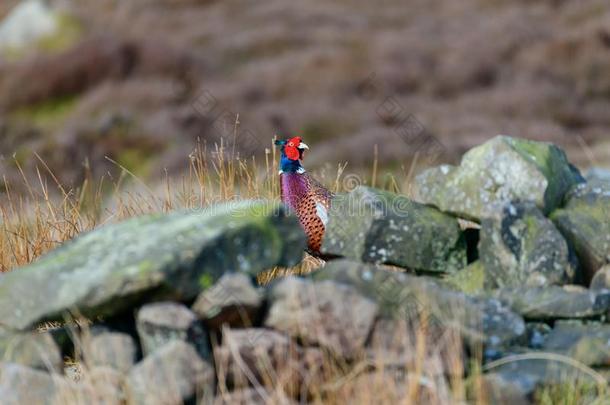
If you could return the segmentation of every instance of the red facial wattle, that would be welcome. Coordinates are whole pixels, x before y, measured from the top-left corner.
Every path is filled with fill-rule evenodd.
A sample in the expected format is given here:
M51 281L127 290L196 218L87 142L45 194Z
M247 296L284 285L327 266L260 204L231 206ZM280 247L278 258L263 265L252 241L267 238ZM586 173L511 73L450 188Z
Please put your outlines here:
M294 146L286 145L284 149L286 155L289 159L294 160L299 160L300 156L300 152L296 146Z

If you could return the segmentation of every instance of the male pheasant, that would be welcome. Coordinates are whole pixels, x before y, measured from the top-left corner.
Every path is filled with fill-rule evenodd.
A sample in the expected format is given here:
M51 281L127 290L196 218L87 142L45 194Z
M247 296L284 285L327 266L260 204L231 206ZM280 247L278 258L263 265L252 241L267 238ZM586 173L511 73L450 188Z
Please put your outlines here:
M331 192L307 174L301 163L304 150L309 149L307 145L303 143L300 137L294 137L287 140L276 140L274 145L281 146L280 174L281 196L283 202L296 213L300 223L308 238L308 249L315 254L319 254L320 249L325 230L325 226L328 221L328 212L330 208L330 202L333 196Z

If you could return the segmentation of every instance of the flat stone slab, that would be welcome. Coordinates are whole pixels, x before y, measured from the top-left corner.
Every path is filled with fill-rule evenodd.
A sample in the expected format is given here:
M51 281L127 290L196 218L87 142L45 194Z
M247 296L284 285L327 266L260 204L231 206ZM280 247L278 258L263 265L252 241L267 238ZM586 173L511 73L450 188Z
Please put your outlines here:
M289 266L297 264L301 260L305 246L305 236L296 218L289 214L281 204L261 201L247 201L217 205L200 211L178 212L167 215L150 215L103 227L70 241L28 266L11 271L0 278L0 325L10 329L22 330L31 328L41 321L62 318L71 311L76 311L81 315L109 316L146 300L172 299L183 300L193 299L202 290L209 287L226 272L242 272L254 274L274 266Z
M508 305L516 312L520 314L526 319L535 320L574 319L589 318L604 315L610 308L610 291L592 291L576 286L550 286L542 288L515 288L498 290L493 293L495 297Z

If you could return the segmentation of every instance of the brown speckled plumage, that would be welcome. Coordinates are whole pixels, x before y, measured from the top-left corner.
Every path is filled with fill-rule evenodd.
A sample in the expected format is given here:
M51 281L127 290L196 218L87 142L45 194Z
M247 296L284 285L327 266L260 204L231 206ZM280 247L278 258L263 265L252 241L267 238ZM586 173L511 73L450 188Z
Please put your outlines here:
M315 180L306 173L282 173L280 177L282 201L288 205L296 214L308 238L308 249L314 253L319 253L325 229L324 219L320 217L320 210L329 211L332 197L332 193Z

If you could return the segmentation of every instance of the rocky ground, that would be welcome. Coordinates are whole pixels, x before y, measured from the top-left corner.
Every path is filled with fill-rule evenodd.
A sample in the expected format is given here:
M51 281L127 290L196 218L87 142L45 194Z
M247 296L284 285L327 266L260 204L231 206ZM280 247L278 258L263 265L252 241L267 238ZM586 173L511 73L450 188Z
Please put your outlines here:
M417 201L389 192L361 186L334 199L322 250L329 260L311 275L282 277L260 287L254 280L264 270L295 265L302 260L305 237L294 217L276 202L244 201L211 206L203 210L139 217L82 235L27 266L0 276L0 395L5 403L139 403L144 404L215 403L341 403L349 398L378 403L447 403L476 400L491 403L603 403L609 399L610 331L610 182L603 172L585 179L556 145L500 136L467 152L458 166L437 166L419 175Z
M316 146L309 157L310 167L349 161L352 167L370 167L375 144L382 167L401 173L417 155L420 165L454 162L469 148L500 132L532 139L552 141L564 147L573 162L583 168L610 164L609 130L610 82L606 73L610 68L610 7L606 0L483 1L479 0L384 0L382 7L360 0L336 2L312 1L297 5L278 0L255 6L249 1L143 0L120 2L109 0L81 1L51 1L58 18L59 31L25 48L0 54L0 172L20 185L19 165L35 179L38 153L63 184L78 185L90 170L95 177L119 172L117 163L144 177L183 172L197 139L212 145L223 137L232 140L236 114L241 114L236 148L249 158L254 152L260 159L273 134L299 134ZM14 0L1 3L0 16L7 16ZM430 151L425 139L433 137L436 147Z

